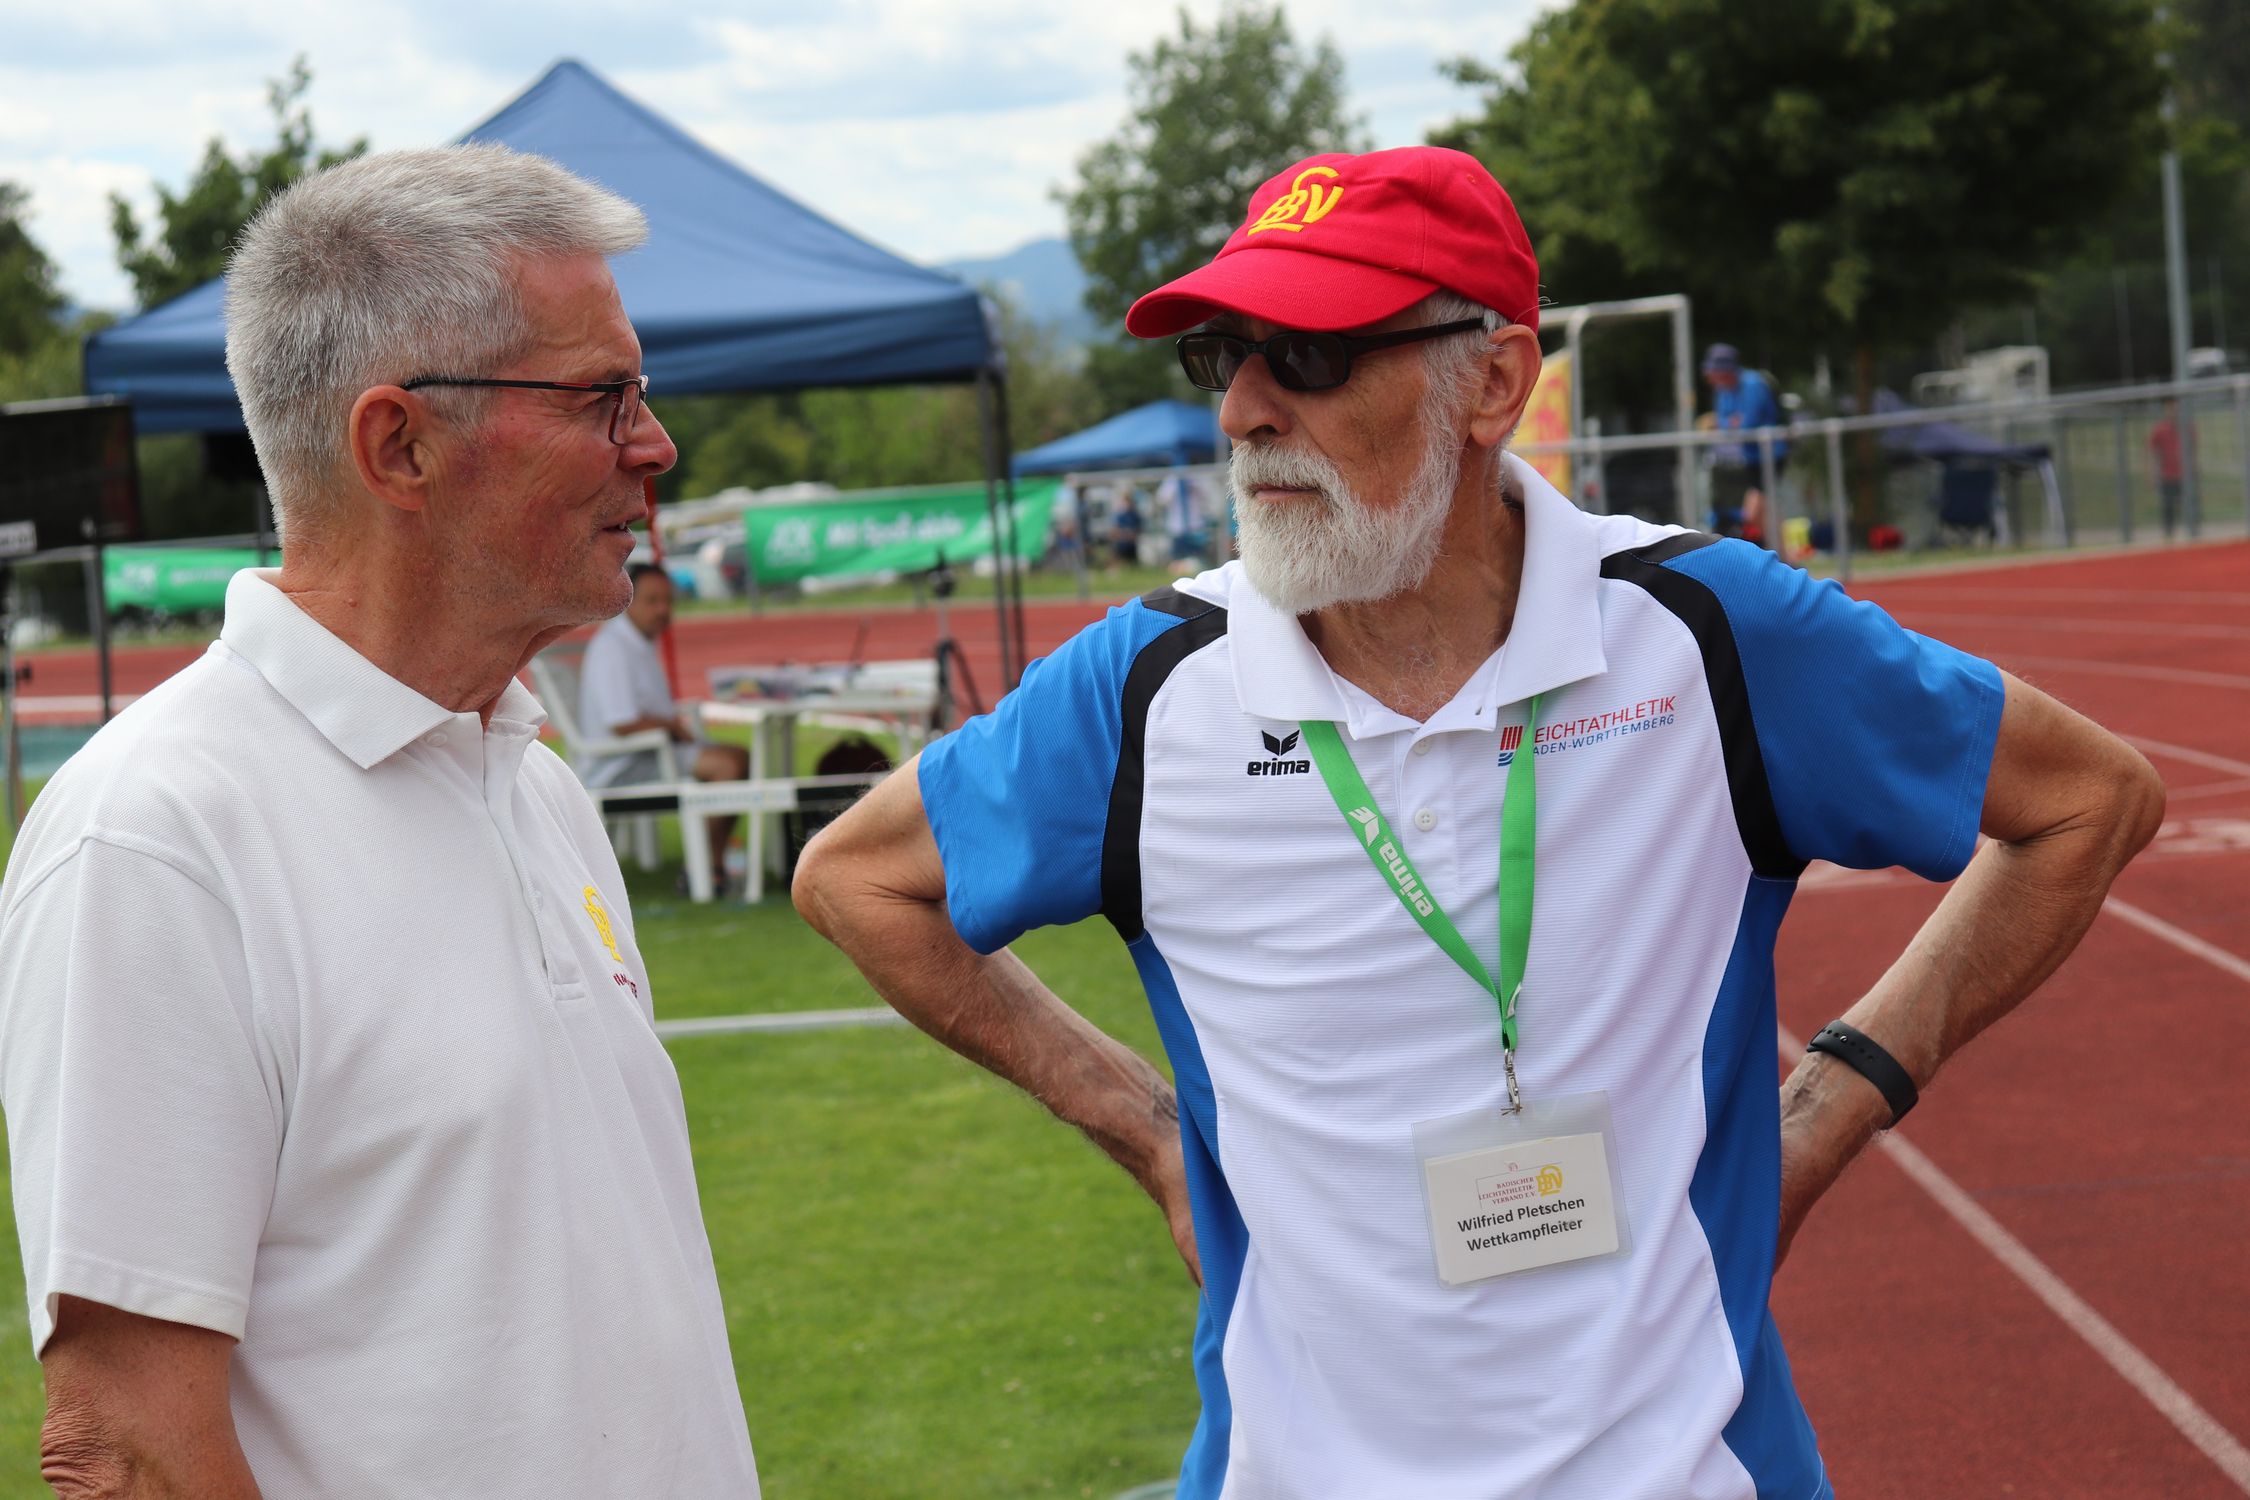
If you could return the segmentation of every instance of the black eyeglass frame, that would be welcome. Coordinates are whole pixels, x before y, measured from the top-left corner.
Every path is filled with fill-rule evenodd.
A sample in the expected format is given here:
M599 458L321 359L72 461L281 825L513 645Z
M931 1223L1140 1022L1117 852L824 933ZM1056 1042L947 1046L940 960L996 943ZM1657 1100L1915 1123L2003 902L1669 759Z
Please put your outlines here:
M1355 336L1321 331L1283 330L1262 341L1252 341L1233 334L1207 330L1181 335L1176 341L1177 355L1192 385L1207 391L1222 392L1228 389L1234 376L1216 386L1198 378L1192 362L1191 343L1208 340L1240 350L1235 376L1254 354L1264 356L1277 384L1286 390L1305 392L1335 389L1349 381L1354 355L1486 327L1481 317L1385 333ZM1318 340L1340 359L1340 372L1335 380L1319 384L1306 383L1279 354L1286 354L1285 342L1292 340Z
M646 402L649 379L645 374L614 381L571 382L434 376L417 378L401 384L400 389L411 391L426 387L472 387L525 389L608 394L614 399L609 435L614 445L624 446ZM628 419L627 391L635 392Z

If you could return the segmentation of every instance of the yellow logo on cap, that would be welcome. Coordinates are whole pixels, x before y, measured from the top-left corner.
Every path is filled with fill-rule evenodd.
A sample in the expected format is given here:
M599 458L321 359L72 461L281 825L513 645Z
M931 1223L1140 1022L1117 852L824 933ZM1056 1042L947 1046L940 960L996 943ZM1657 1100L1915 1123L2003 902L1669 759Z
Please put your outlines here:
M1563 1174L1558 1165L1548 1164L1538 1169L1536 1176L1536 1187L1542 1197L1552 1196L1561 1192L1563 1184Z
M1272 229L1300 232L1308 225L1322 218L1334 209L1344 192L1341 184L1324 189L1320 183L1307 181L1317 175L1335 180L1339 174L1335 169L1315 165L1302 171L1292 180L1291 190L1270 204L1248 231L1250 236Z
M583 888L583 897L585 908L602 942L615 962L622 963L622 958L617 946L609 916L601 902L596 888L590 885Z

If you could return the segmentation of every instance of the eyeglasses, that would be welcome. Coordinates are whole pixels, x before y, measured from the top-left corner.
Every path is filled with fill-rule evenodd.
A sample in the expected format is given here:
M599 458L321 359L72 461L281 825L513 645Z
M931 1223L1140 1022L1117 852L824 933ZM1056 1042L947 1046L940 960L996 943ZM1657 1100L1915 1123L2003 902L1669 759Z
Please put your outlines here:
M1259 343L1226 333L1195 331L1176 340L1180 361L1191 383L1203 390L1224 392L1252 355L1264 355L1276 383L1286 390L1301 392L1325 390L1341 386L1350 378L1353 355L1484 327L1481 317L1419 328L1355 337L1330 332L1282 331Z
M645 402L649 379L646 374L615 381L576 382L444 377L422 377L402 383L401 389L414 390L426 387L485 387L609 394L615 400L608 434L612 443L622 447L631 435Z

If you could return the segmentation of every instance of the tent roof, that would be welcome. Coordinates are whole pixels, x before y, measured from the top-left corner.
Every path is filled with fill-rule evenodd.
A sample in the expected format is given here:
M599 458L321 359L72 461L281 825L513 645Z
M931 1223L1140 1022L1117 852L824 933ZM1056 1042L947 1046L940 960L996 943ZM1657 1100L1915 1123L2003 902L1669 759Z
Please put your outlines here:
M1954 422L1934 420L1927 423L1882 430L1881 446L1894 455L1939 461L1976 460L2020 466L2035 465L2049 457L2049 448L2040 444L2007 444ZM1877 391L1874 407L1879 415L1918 409L1886 388Z
M997 353L977 292L950 275L918 266L852 235L719 156L574 61L564 60L465 138L544 155L637 203L649 217L649 242L612 263L624 304L641 339L654 393L666 394L968 379L994 363ZM242 418L223 366L223 279L205 284L87 341L88 390L131 398L141 431L242 430Z
M1209 406L1165 399L1133 409L1088 428L1016 456L1013 471L1019 475L1210 462L1218 455L1219 431L1215 414Z

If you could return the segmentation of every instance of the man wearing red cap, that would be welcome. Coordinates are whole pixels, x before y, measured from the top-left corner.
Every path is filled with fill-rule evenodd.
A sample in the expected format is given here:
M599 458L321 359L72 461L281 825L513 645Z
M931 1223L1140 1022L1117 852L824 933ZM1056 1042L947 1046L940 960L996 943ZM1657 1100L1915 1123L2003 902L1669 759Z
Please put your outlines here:
M1177 340L1190 379L1225 396L1242 559L1119 608L1035 667L997 710L940 741L816 841L798 872L797 903L918 1026L1028 1090L1124 1164L1158 1203L1202 1292L1194 1365L1205 1405L1179 1480L1182 1500L1817 1497L1832 1493L1765 1303L1775 1263L1812 1202L1958 1046L2013 1005L2066 954L2161 813L2161 785L2137 754L2048 698L1741 543L1579 510L1504 448L1538 375L1536 260L1507 195L1474 159L1435 147L1309 158L1267 181L1215 261L1137 302L1130 331ZM1799 872L1813 859L1961 879L1911 947L1774 1091L1773 941ZM1021 931L1103 913L1127 941L1172 1065L1173 1082L1081 1019L1003 949Z

